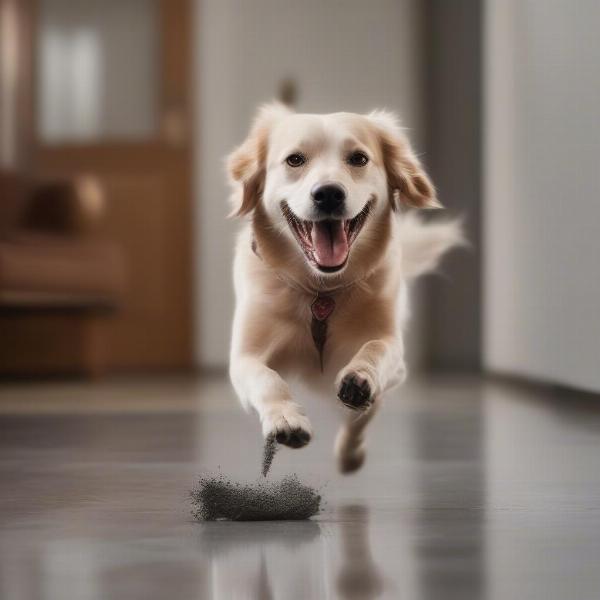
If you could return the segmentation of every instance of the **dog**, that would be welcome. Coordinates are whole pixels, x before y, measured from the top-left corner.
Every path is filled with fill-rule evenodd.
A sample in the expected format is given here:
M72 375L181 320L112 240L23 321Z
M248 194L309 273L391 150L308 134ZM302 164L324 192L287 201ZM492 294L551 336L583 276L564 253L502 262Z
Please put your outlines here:
M301 406L293 400L288 380L296 375L309 385L329 389L350 411L337 436L334 449L340 471L347 474L360 468L365 458L364 430L381 404L383 394L406 380L403 335L408 316L407 282L435 268L444 252L461 243L462 235L458 221L425 224L410 209L440 209L434 187L415 154L395 115L382 110L363 115L350 113L300 114L276 102L261 107L246 140L228 156L227 167L232 187L233 215L247 218L237 240L234 263L235 308L230 355L230 379L243 406L258 412L264 437L296 449L308 444L314 432Z

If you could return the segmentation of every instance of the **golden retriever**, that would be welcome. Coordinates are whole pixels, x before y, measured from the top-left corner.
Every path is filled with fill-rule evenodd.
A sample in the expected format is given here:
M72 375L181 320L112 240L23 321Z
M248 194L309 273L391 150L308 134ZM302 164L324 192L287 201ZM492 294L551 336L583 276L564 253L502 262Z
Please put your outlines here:
M278 442L297 449L311 441L312 425L299 404L294 401L286 378L298 374L308 385L327 386L350 411L337 436L334 449L341 472L358 470L365 458L364 429L381 403L382 394L405 380L403 329L408 315L407 280L435 267L442 253L461 241L460 229L456 222L425 224L402 208L440 208L432 185L393 114L379 110L366 115L338 113L324 115L295 113L278 103L262 106L247 139L228 157L228 169L233 187L234 214L248 217L237 243L234 267L236 302L230 357L230 377L243 406L257 410L265 437L275 437Z

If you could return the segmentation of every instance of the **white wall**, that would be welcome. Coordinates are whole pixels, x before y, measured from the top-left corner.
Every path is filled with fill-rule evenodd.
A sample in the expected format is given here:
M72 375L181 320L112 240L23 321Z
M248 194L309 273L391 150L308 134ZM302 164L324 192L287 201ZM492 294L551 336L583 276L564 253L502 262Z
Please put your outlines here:
M485 69L485 168L484 361L488 369L562 383L592 390L600 390L600 56L598 33L600 5L596 0L487 0L485 23L486 50Z
M275 97L282 78L293 78L299 89L299 109L303 111L367 111L378 106L397 110L411 129L418 147L422 136L420 47L421 41L419 0L293 0L198 0L195 21L196 41L197 175L196 185L197 199L196 223L198 262L197 287L197 360L204 367L223 367L227 360L233 301L231 267L234 236L238 224L225 219L229 209L222 158L243 139L257 105Z

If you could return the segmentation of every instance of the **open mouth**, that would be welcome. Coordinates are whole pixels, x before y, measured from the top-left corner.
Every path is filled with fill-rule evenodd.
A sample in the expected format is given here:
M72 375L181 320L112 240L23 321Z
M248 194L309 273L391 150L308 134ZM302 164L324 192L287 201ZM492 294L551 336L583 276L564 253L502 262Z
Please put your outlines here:
M281 209L295 237L309 262L321 271L331 273L341 270L346 264L351 247L364 225L371 209L373 202L372 198L365 205L361 211L352 219L328 219L316 221L309 221L303 220L296 216L284 200L281 204Z

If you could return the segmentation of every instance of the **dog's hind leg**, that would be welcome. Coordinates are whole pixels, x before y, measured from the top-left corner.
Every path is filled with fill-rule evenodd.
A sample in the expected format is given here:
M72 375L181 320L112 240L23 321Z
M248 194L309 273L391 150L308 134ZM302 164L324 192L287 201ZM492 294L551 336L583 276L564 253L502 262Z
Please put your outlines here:
M364 462L366 454L366 448L364 438L365 429L379 408L382 400L378 397L373 400L370 406L367 410L359 412L354 412L348 415L346 422L341 426L336 438L334 450L340 472L347 474L358 470Z

